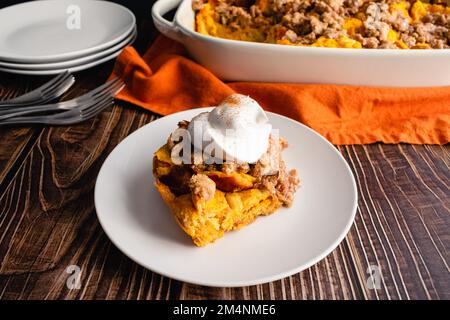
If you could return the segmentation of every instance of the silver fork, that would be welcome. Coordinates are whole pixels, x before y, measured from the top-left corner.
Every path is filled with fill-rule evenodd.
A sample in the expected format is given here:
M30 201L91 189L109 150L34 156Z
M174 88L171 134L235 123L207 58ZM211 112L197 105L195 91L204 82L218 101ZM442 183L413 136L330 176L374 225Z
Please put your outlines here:
M100 96L110 89L122 84L122 80L115 78L109 82L77 98L68 101L45 105L35 106L23 107L19 109L9 109L5 111L0 110L0 121L32 114L46 112L59 112L71 109L76 107L82 104L91 99L96 99L100 94Z
M0 125L34 124L61 125L65 125L74 124L85 121L95 116L108 107L111 106L114 100L114 96L121 91L124 85L121 81L113 80L102 86L100 92L99 89L92 90L98 92L90 98L81 99L77 106L73 106L67 110L56 114L40 116L25 116L17 117L2 121L0 121Z
M58 98L63 94L74 84L75 80L73 76L67 71L66 71L51 80L40 87L30 92L16 98L11 99L3 101L0 101L0 110L9 108L13 108L38 104L44 104L50 101L54 100Z

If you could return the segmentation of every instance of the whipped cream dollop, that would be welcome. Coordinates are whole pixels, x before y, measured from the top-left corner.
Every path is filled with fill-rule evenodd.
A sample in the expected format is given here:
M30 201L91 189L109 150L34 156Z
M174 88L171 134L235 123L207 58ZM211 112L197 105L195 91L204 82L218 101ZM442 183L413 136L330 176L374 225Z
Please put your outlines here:
M247 96L236 94L228 97L210 112L202 113L192 119L188 127L189 132L194 146L197 150L202 150L203 154L211 155L216 159L223 161L233 161L251 163L256 163L268 149L270 136L272 127L269 123L267 115L258 103L254 100Z

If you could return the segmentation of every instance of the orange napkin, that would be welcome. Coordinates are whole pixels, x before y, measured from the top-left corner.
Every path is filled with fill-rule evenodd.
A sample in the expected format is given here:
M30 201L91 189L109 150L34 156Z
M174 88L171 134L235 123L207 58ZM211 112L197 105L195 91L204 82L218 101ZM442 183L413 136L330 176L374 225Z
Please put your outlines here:
M167 38L160 36L142 58L132 47L127 47L118 58L113 74L124 79L127 85L117 98L142 107L159 114L164 115L192 108L215 105L227 96L235 92L248 95L258 101L266 110L284 115L299 121L319 132L334 144L367 144L377 142L391 143L434 144L444 144L450 142L450 87L423 88L382 88L308 84L293 84L238 82L224 83L208 70L188 58L187 53L182 45Z

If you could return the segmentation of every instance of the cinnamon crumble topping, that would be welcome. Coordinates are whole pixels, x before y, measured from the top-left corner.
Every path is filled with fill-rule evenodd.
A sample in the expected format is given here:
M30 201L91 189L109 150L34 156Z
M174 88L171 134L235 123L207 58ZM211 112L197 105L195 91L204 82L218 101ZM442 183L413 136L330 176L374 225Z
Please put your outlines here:
M189 185L192 194L202 199L207 202L214 198L214 196L216 189L216 185L213 180L212 180L207 176L203 174L195 174L190 178Z
M161 178L161 181L170 187L175 194L184 194L190 192L195 196L206 201L211 200L214 196L216 190L221 188L214 181L205 174L209 172L220 172L227 175L237 174L247 174L253 177L255 181L253 188L266 189L285 206L288 207L292 205L293 197L299 186L300 182L297 176L296 170L287 171L285 163L281 157L282 151L288 147L287 141L282 138L277 138L270 136L268 151L254 164L247 163L229 162L221 164L207 164L203 161L201 156L192 164L184 164L180 166L173 166L169 174ZM170 137L167 145L170 150L177 144ZM183 121L179 123L179 129L187 128L189 121Z
M194 0L193 5L195 11L200 19L197 23L197 31L215 36L239 40L296 45L355 48L359 48L434 49L450 49L450 2L443 0L432 4L424 0L240 0ZM212 34L217 28L205 26L201 29L198 24L203 23L201 10L209 5L208 10L213 10L215 21L224 29L216 34ZM246 38L246 34L254 35ZM201 2L201 7L196 3Z

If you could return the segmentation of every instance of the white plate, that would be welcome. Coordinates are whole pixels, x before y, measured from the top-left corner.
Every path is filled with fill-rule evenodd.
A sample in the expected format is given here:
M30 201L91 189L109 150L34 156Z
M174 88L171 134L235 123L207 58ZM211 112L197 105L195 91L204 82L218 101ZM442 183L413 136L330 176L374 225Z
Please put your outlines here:
M337 150L321 136L299 123L279 115L268 113L271 123L291 145L283 154L289 168L298 168L303 187L297 193L293 207L262 218L238 231L228 233L221 239L212 244L202 248L195 247L190 238L180 229L170 211L163 202L153 185L152 168L153 153L164 143L179 121L188 120L199 113L211 109L203 108L183 112L164 117L147 125L133 133L117 146L104 163L97 180L95 190L95 204L99 221L112 242L126 255L141 265L160 274L182 281L201 285L227 287L253 285L277 280L299 272L313 265L333 251L346 235L354 221L357 205L357 193L355 181L349 166Z
M0 72L4 72L16 74L27 75L52 75L59 74L65 71L68 71L73 73L89 69L96 66L116 58L124 50L121 47L120 49L107 56L88 63L83 64L65 68L57 69L28 70L22 69L17 69L2 67L0 67ZM124 47L132 44L135 41L136 37L135 35Z
M132 33L125 39L117 44L105 50L75 59L64 61L52 63L34 64L28 64L12 63L0 61L0 67L11 69L24 70L39 70L60 69L74 67L87 64L101 59L114 53L122 49L134 41L137 35L137 30L133 29Z
M0 60L21 63L47 63L76 58L96 52L112 46L127 37L135 26L135 18L132 12L126 8L117 4L106 1L82 0L42 0L23 3L0 10ZM81 18L80 29L71 29L67 27L67 21L75 11L67 10L75 7L80 8Z

